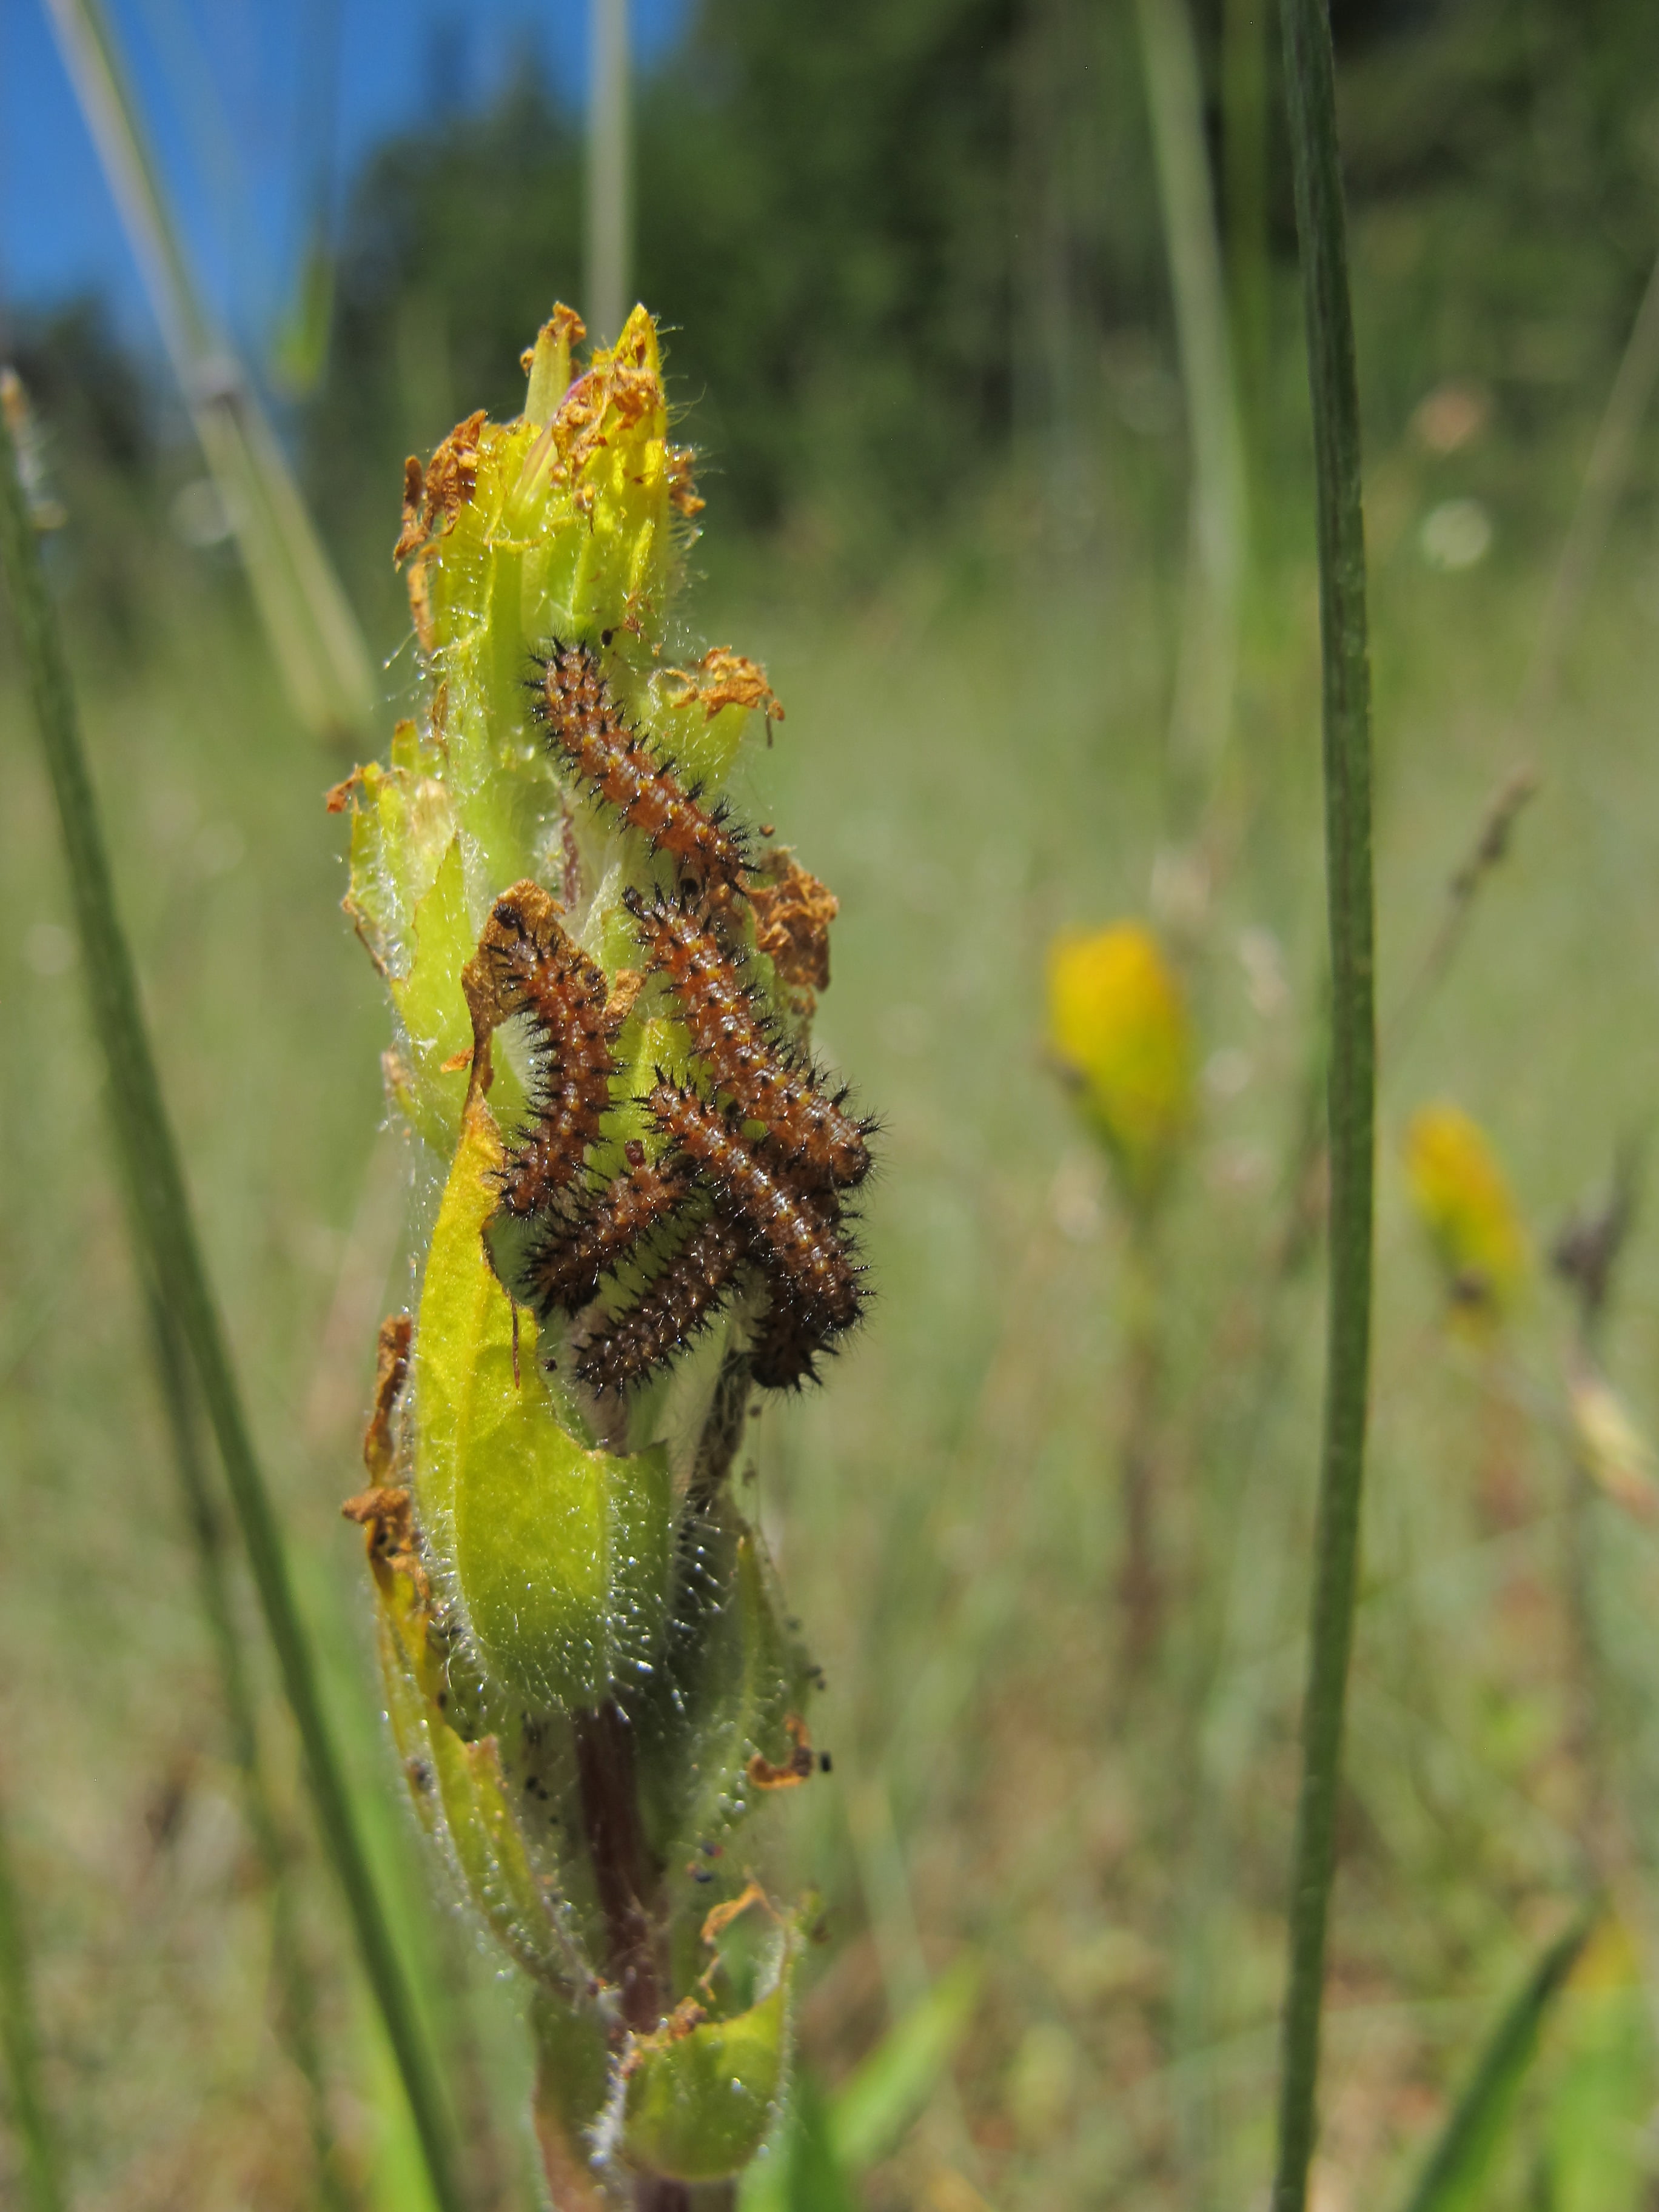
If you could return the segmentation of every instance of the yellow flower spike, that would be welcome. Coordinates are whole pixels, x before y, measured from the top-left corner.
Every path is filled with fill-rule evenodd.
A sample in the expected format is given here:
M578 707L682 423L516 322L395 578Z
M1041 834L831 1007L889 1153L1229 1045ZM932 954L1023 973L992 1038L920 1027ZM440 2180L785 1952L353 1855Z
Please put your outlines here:
M535 2119L547 2180L560 2205L598 2209L738 2176L773 2129L787 2073L794 1923L783 1916L764 1957L743 1942L716 1959L703 1932L756 1892L731 1838L771 1790L802 1784L815 1770L805 1718L812 1672L783 1614L759 1540L729 1490L750 1391L794 1387L859 1304L796 1304L784 1254L760 1255L719 1213L726 1188L712 1172L665 1177L669 1210L629 1223L635 1171L656 1164L659 1134L644 1101L659 1080L686 1087L708 1109L726 1080L715 999L651 957L671 913L717 950L718 983L794 1050L826 970L831 895L780 853L751 852L722 790L743 745L783 717L763 669L728 644L696 648L672 604L700 508L689 451L672 444L655 326L642 308L583 365L580 319L557 307L525 356L525 411L507 423L470 414L426 461L408 461L397 546L428 690L420 715L394 731L389 762L364 766L328 795L351 823L350 914L396 1010L386 1081L415 1134L418 1310L388 1324L365 1460L372 1485L346 1509L371 1532L389 1716L419 1816L485 1923L526 1979L539 2060ZM833 1173L851 1185L868 1164L860 1130L768 1048L769 1140L811 1170L834 1116ZM595 1267L580 1282L537 1273L586 1237ZM508 1159L535 1170L506 1204Z
M1048 1040L1052 1054L1075 1085L1083 1111L1111 1153L1129 1200L1138 1206L1152 1203L1163 1189L1191 1124L1193 1102L1193 1042L1184 992L1155 937L1142 923L1125 921L1091 933L1065 932L1051 944L1048 963Z
M1476 1336L1486 1335L1512 1311L1531 1273L1531 1246L1506 1178L1485 1131L1462 1110L1447 1103L1424 1107L1413 1116L1406 1134L1404 1157L1412 1200L1443 1269L1453 1323Z

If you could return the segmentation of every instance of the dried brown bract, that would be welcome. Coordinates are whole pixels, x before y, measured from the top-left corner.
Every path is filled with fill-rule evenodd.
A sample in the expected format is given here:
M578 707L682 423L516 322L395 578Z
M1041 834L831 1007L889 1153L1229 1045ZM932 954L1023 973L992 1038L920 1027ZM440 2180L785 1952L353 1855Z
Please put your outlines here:
M838 911L838 901L827 886L799 865L788 848L778 848L768 856L764 872L750 881L750 896L759 949L771 958L781 980L793 990L814 993L827 988L830 981L829 929Z
M785 714L759 665L727 647L714 647L691 667L667 672L675 687L670 702L678 709L699 702L709 720L726 707L737 706L762 713L769 720L783 721Z

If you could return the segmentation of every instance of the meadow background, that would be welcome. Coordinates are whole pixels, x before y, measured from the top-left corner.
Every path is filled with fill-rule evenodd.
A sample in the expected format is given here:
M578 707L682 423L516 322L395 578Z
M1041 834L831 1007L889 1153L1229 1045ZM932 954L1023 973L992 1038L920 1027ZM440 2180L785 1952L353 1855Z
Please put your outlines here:
M1249 492L1231 737L1198 803L1169 743L1193 468L1133 10L1075 0L853 0L807 16L764 0L705 0L653 31L637 85L635 290L663 320L708 502L687 634L763 660L787 713L738 790L841 896L820 1045L884 1121L866 1209L879 1304L827 1387L767 1411L744 1461L792 1605L828 1678L814 1739L835 1766L774 1816L769 1871L825 1901L802 2015L804 2063L827 2094L953 1970L974 1978L949 2063L927 2070L860 2180L863 2203L972 2211L1255 2205L1266 2200L1321 1370L1317 1236L1298 1238L1322 1019L1316 580L1304 381L1275 44L1259 13L1196 9ZM1569 1407L1579 1324L1547 1267L1574 1211L1601 1205L1659 1097L1659 439L1644 420L1611 486L1611 520L1541 678L1536 648L1609 396L1659 247L1659 24L1626 0L1355 0L1335 9L1364 411L1378 760L1380 1000L1379 1340L1329 2019L1319 2212L1401 2203L1459 2080L1540 1948L1596 1884L1617 1901L1586 1968L1552 2017L1482 2203L1616 2212L1659 2187L1653 1870L1659 1816L1655 1531L1591 1480ZM322 796L350 751L318 741L283 690L201 459L143 320L117 289L4 302L1 350L28 380L62 526L47 545L173 1110L377 1856L472 2141L479 2206L531 2206L524 2061L510 1987L437 1894L379 1724L359 1545L337 1502L358 1486L374 1326L406 1293L399 1141L385 1122L377 980L339 913L343 842ZM62 871L9 634L0 652L0 1775L76 2204L104 2212L305 2203L298 2087L269 2025L269 1920L230 1761L77 986ZM379 750L416 695L405 609L390 562L404 454L428 451L459 414L516 411L519 354L556 296L580 298L582 112L554 64L526 58L347 164L319 199L292 298L228 307L376 656ZM1162 1224L1156 1322L1164 1347L1152 1440L1169 1576L1165 1637L1151 1668L1132 1670L1118 1601L1127 1228L1043 1048L1044 950L1057 929L1146 916L1164 934L1191 998L1200 1109ZM1411 1113L1447 1097L1475 1115L1504 1161L1533 1242L1527 1293L1494 1346L1446 1327L1446 1300L1407 1198L1400 1143ZM338 2117L366 2203L422 2201L380 2033L312 1850L302 1889ZM1640 1200L1595 1351L1639 1431L1659 1425L1659 1244ZM1493 795L1519 768L1540 781L1510 850L1483 879L1454 959L1399 1026ZM266 1750L303 1832L294 1747L267 1683Z

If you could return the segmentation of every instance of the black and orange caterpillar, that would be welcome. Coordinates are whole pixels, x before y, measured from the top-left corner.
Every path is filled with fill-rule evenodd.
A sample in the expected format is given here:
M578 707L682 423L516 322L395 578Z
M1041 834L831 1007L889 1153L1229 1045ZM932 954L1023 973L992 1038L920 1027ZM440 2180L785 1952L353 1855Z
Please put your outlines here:
M764 1125L763 1145L799 1178L847 1188L859 1183L869 1170L869 1124L844 1112L845 1091L826 1096L820 1072L781 1044L777 1023L739 976L739 964L696 909L683 901L651 900L631 889L623 897L639 929L647 970L663 975L714 1087L733 1103L745 1121Z
M668 852L711 908L723 908L744 893L750 852L746 836L732 822L723 803L704 809L697 790L683 788L670 763L659 763L641 735L624 722L590 647L555 642L538 666L541 673L532 687L533 708L562 763L629 825L647 836L653 849Z
M558 1314L575 1319L574 1373L596 1395L627 1393L672 1363L740 1288L763 1285L767 1297L750 1347L753 1380L769 1389L799 1388L859 1318L867 1293L840 1196L868 1174L872 1127L788 1042L762 996L747 981L734 902L749 897L750 842L722 805L707 809L622 718L590 647L556 642L537 667L536 711L563 767L677 866L678 896L623 894L640 939L642 970L611 984L562 928L556 902L530 882L497 899L465 980L474 1022L475 1080L493 1028L517 1015L529 1021L534 1077L529 1122L512 1136L500 1179L499 1213L530 1222L513 1286L545 1322ZM655 1159L636 1138L625 1146L622 1169L607 1178L591 1163L612 1097L615 1042L645 975L659 976L690 1038L694 1080L674 1083L661 1073L641 1104L664 1142ZM643 1289L611 1311L594 1304L623 1271L645 1278Z

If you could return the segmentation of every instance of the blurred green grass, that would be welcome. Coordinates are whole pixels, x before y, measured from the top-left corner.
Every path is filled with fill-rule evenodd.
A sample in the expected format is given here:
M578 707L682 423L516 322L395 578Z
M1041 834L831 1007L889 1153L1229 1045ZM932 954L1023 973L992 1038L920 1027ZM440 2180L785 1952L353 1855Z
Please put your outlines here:
M1163 759L1176 562L1127 461L1092 539L1066 538L1013 483L946 544L848 595L806 553L762 558L714 535L688 618L765 659L789 717L737 791L841 896L818 1036L885 1127L866 1212L880 1302L821 1395L767 1408L750 1449L759 1511L827 1680L814 1740L834 1754L774 1823L781 1877L818 1886L828 1934L803 2010L809 2062L833 2083L964 1945L984 1961L987 1990L951 2083L868 2188L873 2206L1183 2206L1249 2202L1267 2159L1320 1369L1316 1269L1270 1291L1285 1164L1319 1017L1316 646L1311 551L1287 503L1255 586L1237 736L1214 816L1206 892L1168 845ZM1476 446L1466 480L1402 441L1376 464L1375 544L1382 1006L1396 1003L1438 921L1444 887L1496 787L1524 750L1545 779L1468 941L1384 1087L1375 1458L1335 1928L1323 2202L1387 2202L1536 1946L1587 1871L1589 1784L1571 1747L1572 1688L1558 1595L1569 1457L1559 1391L1565 1301L1541 1283L1516 1334L1517 1411L1493 1394L1439 1328L1395 1150L1410 1109L1454 1096L1482 1119L1540 1242L1609 1171L1617 1144L1647 1127L1659 1008L1649 703L1659 675L1659 570L1639 522L1613 547L1548 725L1522 742L1510 710L1547 578L1547 532L1510 526L1503 488L1522 457ZM74 973L67 901L14 668L0 669L0 1773L31 1905L50 2059L79 2203L303 2203L297 2094L262 2022L264 1930L142 1334ZM102 510L52 548L80 654L88 733L171 1097L249 1395L365 1794L444 2034L459 2018L494 2112L502 2202L530 2202L512 2002L466 1930L424 1908L422 1863L376 1727L357 1545L337 1504L356 1486L375 1321L405 1294L398 1139L382 1127L379 985L340 913L340 826L322 811L346 763L319 756L280 700L240 584L150 515ZM1121 1246L1109 1191L1041 1055L1042 951L1061 923L1158 911L1182 946L1206 1063L1202 1125L1167 1225L1165 1537L1182 1562L1159 1674L1131 1693L1115 1672L1116 1331ZM1612 1771L1632 1834L1632 1898L1659 1781L1645 1533L1593 1509ZM328 1972L343 2126L371 2163L381 2142L379 2202L410 2203L385 2113L395 2112L320 1869L309 1936ZM1606 1356L1650 1420L1659 1247L1644 1222L1624 1265ZM1481 564L1437 573L1419 551L1424 516L1451 493L1477 489L1498 517ZM1521 1507L1495 1531L1477 1496L1481 1468L1504 1457ZM407 647L391 661L385 730L415 696Z

